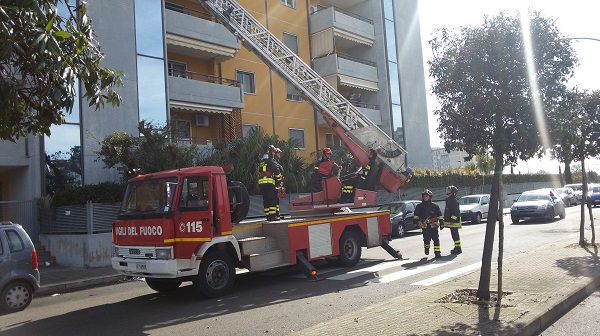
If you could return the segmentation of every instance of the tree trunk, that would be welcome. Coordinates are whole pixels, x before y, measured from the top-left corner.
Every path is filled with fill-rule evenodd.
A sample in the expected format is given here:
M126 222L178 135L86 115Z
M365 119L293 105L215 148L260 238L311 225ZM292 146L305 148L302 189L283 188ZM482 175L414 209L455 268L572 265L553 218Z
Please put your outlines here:
M502 281L503 277L503 254L504 228L503 215L500 215L499 222L499 229L498 262L498 294L497 306L500 306L502 298L503 289L503 285ZM503 193L503 187L502 176L500 173L499 178L499 201L498 203L501 212L503 209L504 200ZM498 214L498 211L493 212ZM488 211L488 218L490 217Z
M587 181L585 170L585 166L584 157L580 159L582 167L582 183L583 187L582 198L582 202L580 210L580 231L579 246L585 246L584 224L585 220L585 207L587 203L588 190Z
M491 261L492 259L496 220L498 215L498 210L502 170L503 159L503 155L496 155L495 160L495 168L492 183L490 206L488 213L482 260L479 284L477 294L477 298L482 301L490 301L490 296Z
M591 232L592 236L591 241L592 246L595 246L595 232L593 216L592 209L592 205L591 200L588 202L586 202L587 204L590 220L591 224L590 223L591 228Z
M572 184L573 182L572 175L570 167L570 165L572 162L572 160L568 159L570 160L565 160L564 165L565 163L564 176L565 180L565 184Z

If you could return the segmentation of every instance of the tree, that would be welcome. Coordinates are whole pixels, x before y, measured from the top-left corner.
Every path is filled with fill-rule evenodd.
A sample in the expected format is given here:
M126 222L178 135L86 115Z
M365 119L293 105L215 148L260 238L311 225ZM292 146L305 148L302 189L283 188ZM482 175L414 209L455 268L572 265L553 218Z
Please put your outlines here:
M57 4L68 4L69 0L0 0L0 139L14 141L27 133L50 135L50 126L64 123L65 113L71 113L76 94L76 87L79 79L84 86L83 98L98 110L108 102L114 106L119 105L121 98L113 87L123 85L121 80L122 72L112 70L98 65L104 57L94 37L94 32L84 3L76 7L66 6L69 12L58 14Z
M563 38L553 20L543 17L536 10L527 14L510 16L506 11L492 17L484 16L484 23L479 27L463 27L457 32L444 28L436 32L436 36L430 41L434 56L429 62L430 74L433 79L432 90L440 102L440 108L434 112L439 116L439 130L447 151L462 150L472 156L488 148L495 163L491 194L490 215L487 222L481 272L477 296L481 300L490 300L491 262L498 205L502 200L502 169L505 164L528 159L539 153L543 147L541 137L545 128L544 106L554 106L565 90L565 83L572 74L577 61L568 39ZM501 299L502 288L503 222L500 216L499 229L498 282L498 294Z
M565 179L565 183L569 184L573 183L573 176L571 168L571 163L579 158L575 156L574 147L577 140L577 129L579 128L578 107L580 105L578 101L578 93L575 91L568 91L565 96L557 107L551 111L548 119L551 125L550 129L552 137L555 141L551 149L551 157L565 164L565 169L564 173Z

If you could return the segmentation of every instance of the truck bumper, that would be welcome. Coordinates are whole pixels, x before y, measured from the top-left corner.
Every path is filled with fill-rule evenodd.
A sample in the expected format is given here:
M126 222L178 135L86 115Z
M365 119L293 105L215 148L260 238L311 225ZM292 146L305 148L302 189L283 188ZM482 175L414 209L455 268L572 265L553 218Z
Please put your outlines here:
M178 270L177 264L176 260L159 260L151 259L147 260L139 259L116 257L111 258L112 267L120 273L124 275L146 277L169 278L176 278L183 275Z

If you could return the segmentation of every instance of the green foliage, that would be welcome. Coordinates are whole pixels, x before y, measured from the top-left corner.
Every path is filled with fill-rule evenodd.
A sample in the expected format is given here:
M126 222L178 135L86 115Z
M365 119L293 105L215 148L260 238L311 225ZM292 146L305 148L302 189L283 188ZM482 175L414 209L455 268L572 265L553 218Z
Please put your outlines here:
M493 159L502 158L501 166L506 162L514 162L518 159L526 160L539 153L542 148L539 129L544 129L544 117L540 107L552 108L563 97L567 80L571 77L577 61L569 41L560 34L553 20L543 17L537 12L529 12L529 30L522 29L527 20L522 21L519 15L510 16L504 11L493 17L485 17L483 26L477 27L462 27L459 34L443 27L430 42L435 56L429 62L431 76L434 80L432 90L442 106L433 113L439 116L440 123L438 128L447 150L463 150L472 155L476 155L483 149L490 149ZM531 46L526 43L525 34L530 34ZM543 117L535 119L536 107Z
M28 0L24 1L0 0L0 139L14 141L28 133L50 135L50 126L65 123L65 113L71 113L79 79L83 85L82 97L97 109L104 107L105 102L118 106L122 98L112 88L124 85L121 80L122 72L109 69L99 65L104 56L100 50L84 3L75 7L68 7L68 13L57 13L57 4L69 3L69 0Z
M413 170L413 176L407 187L412 188L440 188L445 187L451 184L463 187L478 186L485 184L492 184L493 174L483 174L479 171L466 169L464 167L460 169L449 169L442 171L433 171L428 169L424 170L419 168ZM550 182L559 180L558 174L508 174L503 176L503 183L519 183L542 182Z
M77 187L69 187L56 190L55 194L52 197L51 206L54 207L70 205L79 205L84 204L89 201L96 203L116 203L121 202L124 194L126 185L107 182L94 185L89 185Z

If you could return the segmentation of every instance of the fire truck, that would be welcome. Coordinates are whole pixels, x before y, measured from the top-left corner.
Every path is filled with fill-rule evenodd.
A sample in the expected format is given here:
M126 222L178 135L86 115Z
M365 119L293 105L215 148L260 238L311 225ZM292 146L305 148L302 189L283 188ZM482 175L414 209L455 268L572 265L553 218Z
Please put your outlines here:
M388 211L341 213L338 209L348 206L368 206L374 203L376 191L355 188L354 201L346 204L337 203L343 186L336 176L322 181L323 190L290 202L291 218L273 222L261 220L244 220L249 210L249 194L244 184L226 179L233 167L203 167L185 168L142 175L130 179L118 218L113 224L112 238L114 245L113 268L126 275L144 277L149 287L159 292L175 290L185 281L190 281L198 292L207 297L217 297L227 294L233 286L237 268L257 272L288 266L297 266L311 279L319 278L312 262L319 260L335 261L346 267L356 266L361 256L361 248L380 246L395 258L402 258L401 254L390 246L391 225ZM368 153L372 148L377 151L381 169L377 173L379 185L393 193L410 179L410 168L404 168L406 151L373 123L274 36L234 0L199 0L212 15L239 38L244 46L253 52L288 83L296 87L309 102L322 113L324 119L362 166L368 164Z

